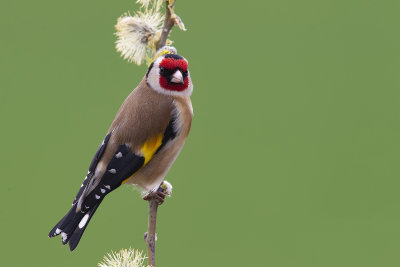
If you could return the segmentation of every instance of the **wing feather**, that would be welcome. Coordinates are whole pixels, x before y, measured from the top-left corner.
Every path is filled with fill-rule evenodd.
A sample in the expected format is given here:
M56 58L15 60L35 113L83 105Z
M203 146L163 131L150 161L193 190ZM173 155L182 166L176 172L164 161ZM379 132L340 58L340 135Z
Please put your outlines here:
M90 184L89 181L91 181L95 172L95 170L99 161L103 155L111 136L111 133L110 133L106 135L94 156L89 167L88 173L85 178L73 202L73 205L76 204L83 194L87 189L89 184Z

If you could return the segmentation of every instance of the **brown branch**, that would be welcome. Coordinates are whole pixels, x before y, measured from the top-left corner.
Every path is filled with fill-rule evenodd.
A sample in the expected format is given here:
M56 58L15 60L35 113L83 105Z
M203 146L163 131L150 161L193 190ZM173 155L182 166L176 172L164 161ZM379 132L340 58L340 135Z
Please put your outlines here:
M163 181L162 183L156 192L152 192L147 195L142 199L147 200L149 204L148 225L148 232L145 233L145 239L147 247L148 257L148 265L154 267L155 267L155 252L156 230L156 226L157 214L158 206L164 202L166 196L171 196L172 190L172 186L168 181Z
M164 23L160 38L157 43L156 46L156 50L158 50L162 47L165 46L170 32L176 23L173 12L176 0L165 0L166 7L166 11ZM169 3L172 2L171 4Z
M153 197L148 200L149 205L148 226L148 230L146 238L148 257L148 265L154 267L155 265L155 250L156 228L156 224L158 204L157 200Z

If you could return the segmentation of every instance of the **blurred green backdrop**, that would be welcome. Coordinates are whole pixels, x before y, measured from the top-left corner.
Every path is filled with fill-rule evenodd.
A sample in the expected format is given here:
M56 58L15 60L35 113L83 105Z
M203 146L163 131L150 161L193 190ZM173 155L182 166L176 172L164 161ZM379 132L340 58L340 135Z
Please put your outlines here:
M174 186L173 197L160 208L158 224L157 261L160 266L272 266L277 267L400 266L399 134L400 2L383 0L331 0L209 1L179 0L175 9L189 29L186 33L175 29L172 36L180 54L188 58L195 87L192 99L195 113L191 135L181 155L167 177ZM5 1L0 2L1 171L2 183L0 187L1 213L1 266L95 266L107 251L130 247L145 249L143 237L147 222L147 205L131 187L124 187L110 195L97 212L77 250L73 254L57 240L48 238L47 233L67 211L85 175L91 159L121 103L142 78L147 68L125 63L114 50L114 26L120 14L138 7L133 0L107 1Z

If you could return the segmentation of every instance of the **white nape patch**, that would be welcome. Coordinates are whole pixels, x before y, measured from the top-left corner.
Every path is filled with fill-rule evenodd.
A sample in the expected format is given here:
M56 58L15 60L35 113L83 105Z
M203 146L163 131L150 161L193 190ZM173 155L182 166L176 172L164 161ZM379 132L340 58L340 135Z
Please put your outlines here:
M55 232L56 235L57 233L57 235L61 233L61 229L57 228Z
M89 214L86 214L81 220L78 226L79 226L80 229L82 229L86 224L89 218Z
M116 173L116 169L111 169L107 171L110 173L115 174Z
M104 193L107 191L105 189L101 188L100 189L101 193L105 194Z
M66 241L68 237L66 233L62 232L61 234L62 238L62 241L65 242Z
M100 196L96 194L95 193L95 198L98 199L100 199Z
M122 156L123 156L121 152L120 152L116 154L116 158L122 158Z
M104 185L105 188L109 190L111 189L110 185Z

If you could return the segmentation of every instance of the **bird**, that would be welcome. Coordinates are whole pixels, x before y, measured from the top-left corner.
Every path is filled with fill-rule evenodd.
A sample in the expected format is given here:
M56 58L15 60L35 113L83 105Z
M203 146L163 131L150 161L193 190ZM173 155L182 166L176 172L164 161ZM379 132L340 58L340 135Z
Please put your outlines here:
M88 172L72 204L72 208L68 212L54 227L49 234L49 238L61 235L63 245L68 243L71 251L76 248L84 232L98 207L106 196L123 184L132 184L142 189L148 196L157 195L158 189L181 150L188 136L191 127L193 112L191 97L193 86L187 60L170 49L162 51L150 65L145 76L138 85L127 97L118 111L105 137L91 161Z

